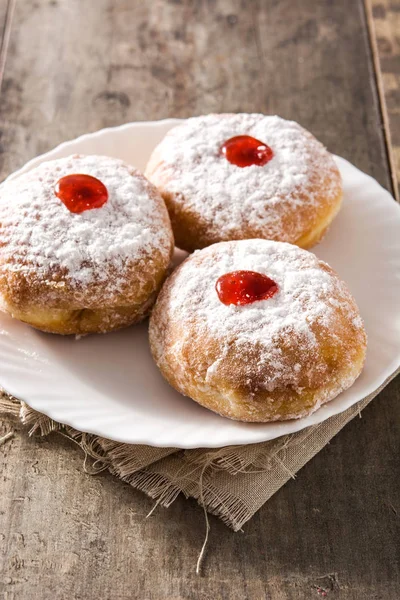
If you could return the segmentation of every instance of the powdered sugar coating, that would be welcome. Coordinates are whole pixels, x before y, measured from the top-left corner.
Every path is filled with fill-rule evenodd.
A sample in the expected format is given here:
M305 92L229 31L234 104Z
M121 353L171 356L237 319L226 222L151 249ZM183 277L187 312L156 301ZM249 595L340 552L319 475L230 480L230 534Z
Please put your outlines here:
M132 265L157 255L160 263L168 264L172 242L172 238L165 206L155 189L138 171L119 160L110 157L73 155L69 157L43 163L35 169L15 179L0 186L0 213L1 269L3 278L16 273L24 276L28 281L60 284L60 280L67 283L69 289L76 290L76 296L94 283L100 288L103 302L117 298L127 286L126 273ZM102 207L77 214L71 213L54 193L55 184L61 177L75 173L88 174L100 180L108 190L108 201Z
M264 240L247 240L236 242L220 243L195 253L182 264L164 286L154 311L151 336L154 354L161 370L168 373L168 362L173 355L183 368L174 384L184 393L188 393L187 377L212 390L224 390L225 400L232 402L232 395L241 390L246 401L257 395L291 390L294 395L301 394L304 389L317 391L311 409L314 410L352 384L360 372L359 357L365 350L366 339L363 324L356 305L345 285L330 268L312 254L293 245ZM272 298L243 306L225 305L219 300L215 287L216 282L221 275L238 270L252 270L268 276L278 284L278 291ZM273 418L298 417L310 412L310 406L305 404L303 413L288 414L278 413ZM251 403L245 408L251 421ZM225 392L232 387L232 394Z
M212 114L191 118L170 131L156 149L145 174L158 186L166 200L177 206L169 212L180 214L184 213L197 218L199 227L205 226L211 242L252 237L260 237L293 243L309 229L314 227L325 210L336 203L341 195L340 175L332 157L318 141L298 124L278 117L259 114ZM221 147L224 142L237 135L250 135L271 147L275 156L266 165L241 168L230 163L221 153Z

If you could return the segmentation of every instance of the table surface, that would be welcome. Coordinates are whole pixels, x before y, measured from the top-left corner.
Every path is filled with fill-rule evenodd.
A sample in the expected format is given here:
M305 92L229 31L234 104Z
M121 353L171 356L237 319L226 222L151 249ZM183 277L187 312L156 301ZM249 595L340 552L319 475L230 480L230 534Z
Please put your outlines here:
M324 142L331 151L344 156L397 195L396 175L400 169L400 4L392 1L356 0L151 0L0 0L0 75L3 79L0 100L0 173L2 178L35 155L79 134L133 120L181 117L215 111L273 112L299 121ZM274 496L245 527L244 532L235 534L212 516L209 547L202 576L196 576L194 568L204 535L204 515L195 502L179 499L169 510L158 509L146 520L152 501L106 473L93 478L83 473L81 451L59 436L38 440L17 433L0 446L0 599L144 600L221 599L307 600L323 597L351 600L397 600L400 596L400 492L399 488L400 382L398 377L355 419L289 483ZM13 428L9 422L0 424L0 436Z

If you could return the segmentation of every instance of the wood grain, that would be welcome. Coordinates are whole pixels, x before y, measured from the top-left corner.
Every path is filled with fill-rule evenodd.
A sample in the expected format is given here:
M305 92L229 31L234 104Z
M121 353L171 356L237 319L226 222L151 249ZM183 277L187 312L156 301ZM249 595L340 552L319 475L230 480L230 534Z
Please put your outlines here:
M149 519L144 518L153 505L147 498L106 474L91 478L83 472L80 452L62 437L34 440L17 434L0 446L0 600L72 599L77 600L181 600L185 599L302 600L325 597L352 600L398 600L400 581L398 450L400 434L400 385L395 379L370 406L288 484L247 525L244 533L234 534L215 518L211 518L211 536L203 577L195 577L194 568L205 530L202 511L193 503L180 499L167 511L159 508ZM33 156L73 136L130 120L192 115L214 111L265 111L296 119L314 132L332 151L341 154L391 188L382 122L362 1L293 0L179 0L143 2L139 0L19 0L16 8L0 106L0 169L3 177ZM2 431L8 431L11 425L4 422Z
M383 117L383 123L387 142L388 156L392 173L393 185L396 198L400 202L400 4L387 0L366 0L366 9L371 37L371 46L373 54Z
M4 74L5 64L12 24L14 10L15 8L15 0L3 0L2 4L0 4L0 90Z

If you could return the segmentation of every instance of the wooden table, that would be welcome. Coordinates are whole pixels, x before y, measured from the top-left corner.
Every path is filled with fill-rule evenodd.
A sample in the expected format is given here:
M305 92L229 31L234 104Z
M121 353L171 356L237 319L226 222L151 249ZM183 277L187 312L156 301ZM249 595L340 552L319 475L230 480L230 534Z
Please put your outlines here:
M394 182L400 163L400 37L400 3L387 0L364 6L362 0L147 0L0 0L0 19L2 88L0 99L0 169L3 177L35 155L79 134L132 120L181 117L214 111L261 111L295 119L307 127L334 152L343 155L394 193ZM399 485L400 383L398 378L357 418L262 509L245 528L244 533L233 533L214 517L203 576L196 577L194 567L204 535L204 516L197 504L180 499L169 510L159 509L146 521L153 502L111 476L90 477L83 472L81 452L57 435L37 442L17 433L0 447L0 600L132 600L231 599L308 600L321 597L364 600L400 598L400 500ZM0 436L12 427L3 422Z

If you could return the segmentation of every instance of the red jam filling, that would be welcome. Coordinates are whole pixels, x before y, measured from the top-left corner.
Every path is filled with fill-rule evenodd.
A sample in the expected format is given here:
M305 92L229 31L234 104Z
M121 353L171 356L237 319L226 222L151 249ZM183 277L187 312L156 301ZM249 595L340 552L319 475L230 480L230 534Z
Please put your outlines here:
M254 302L271 298L278 290L278 285L271 279L265 275L252 271L241 270L243 271L236 271L222 275L216 282L216 291L221 302L226 305L234 304L235 305L246 305Z
M268 163L273 158L274 154L271 148L262 142L248 135L241 135L230 138L221 147L221 152L231 164L233 164L239 167L247 167L253 165L262 166Z
M64 204L70 212L77 213L81 213L87 210L99 208L107 202L108 198L108 191L104 184L96 178L85 174L72 174L61 178L57 183L55 187L55 194Z

